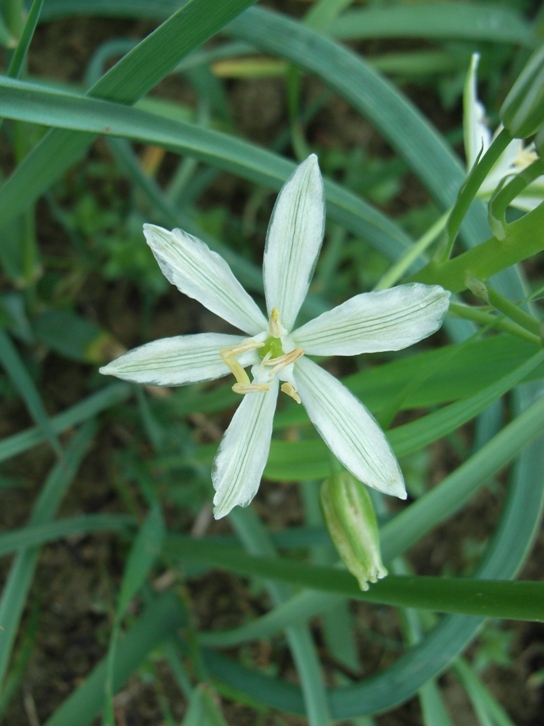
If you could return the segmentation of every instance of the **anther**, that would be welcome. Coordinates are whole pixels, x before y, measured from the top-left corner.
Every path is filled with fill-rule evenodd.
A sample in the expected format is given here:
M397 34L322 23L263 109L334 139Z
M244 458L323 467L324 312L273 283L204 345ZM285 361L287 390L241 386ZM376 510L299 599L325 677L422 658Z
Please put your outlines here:
M252 349L263 347L264 343L257 342L253 340L249 339L233 347L222 349L219 352L222 359L234 375L238 385L248 386L251 385L249 377L245 370L236 358L236 356L240 355Z
M267 393L270 389L270 384L262 384L250 383L248 377L248 383L237 383L232 386L233 392L243 395L253 393Z
M297 404L301 404L301 399L296 390L290 383L286 382L281 385L281 391L289 396L294 399Z
M265 361L263 360L264 365L270 366L274 366L269 373L269 377L273 377L277 372L289 365L290 365L304 355L304 351L301 347L296 349L282 356Z

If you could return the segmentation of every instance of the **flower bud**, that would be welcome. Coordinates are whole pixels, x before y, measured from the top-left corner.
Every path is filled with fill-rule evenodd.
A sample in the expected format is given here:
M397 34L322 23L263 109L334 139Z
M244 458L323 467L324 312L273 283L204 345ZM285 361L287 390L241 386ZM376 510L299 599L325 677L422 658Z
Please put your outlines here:
M504 126L513 138L526 138L538 132L544 125L544 44L534 52L512 87L501 107L499 115Z
M369 589L368 581L373 583L387 575L387 570L382 565L377 522L371 499L364 485L347 472L330 476L323 482L320 493L322 510L329 533L339 555L346 567L357 579L362 590Z

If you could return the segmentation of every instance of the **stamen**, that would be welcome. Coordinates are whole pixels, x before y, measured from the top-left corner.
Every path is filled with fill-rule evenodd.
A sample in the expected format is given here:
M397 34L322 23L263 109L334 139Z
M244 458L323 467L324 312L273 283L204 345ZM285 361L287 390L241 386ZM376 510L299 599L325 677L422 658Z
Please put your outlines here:
M263 364L269 366L274 366L269 373L269 377L273 377L278 371L293 363L305 354L303 348L296 348L296 349L282 356L264 361L263 359Z
M233 374L238 384L243 385L251 385L249 377L245 370L236 358L236 356L240 355L252 349L263 347L264 343L253 341L255 340L246 340L240 344L229 348L221 349L219 352L221 357Z
M265 384L249 383L249 378L247 383L237 383L232 386L233 392L243 395L253 393L267 393L270 389L270 384Z
M297 404L301 404L301 399L296 390L290 383L286 382L281 385L281 391L285 393L289 396L294 399Z

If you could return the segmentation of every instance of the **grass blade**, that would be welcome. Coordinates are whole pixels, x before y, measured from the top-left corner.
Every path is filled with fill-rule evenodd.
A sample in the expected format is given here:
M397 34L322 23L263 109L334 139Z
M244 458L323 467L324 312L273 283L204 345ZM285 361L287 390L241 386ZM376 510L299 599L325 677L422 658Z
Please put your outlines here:
M184 560L204 562L245 575L252 575L369 602L431 610L441 612L544 622L544 582L478 580L466 578L436 578L432 577L391 575L371 586L368 591L362 592L351 574L336 568L319 565L311 565L281 558L260 557L243 553L236 548L213 544L182 537L170 537L167 543L167 550Z
M31 415L36 422L59 459L63 457L63 452L40 395L25 367L15 347L8 336L0 329L0 361L9 375L25 403Z
M0 603L0 622L2 626L0 656L0 684L3 683L22 614L37 564L39 553L39 548L25 548L16 556L7 579ZM53 519L91 441L96 427L89 423L77 433L66 452L64 460L56 464L47 479L36 503L29 524L34 525L45 524Z
M175 595L169 593L159 597L150 604L118 645L113 683L113 688L116 692L146 657L153 650L167 638L174 637L177 632L186 622L186 614L179 600ZM103 660L79 688L71 694L55 713L45 722L44 726L89 726L98 715L104 701L107 662Z

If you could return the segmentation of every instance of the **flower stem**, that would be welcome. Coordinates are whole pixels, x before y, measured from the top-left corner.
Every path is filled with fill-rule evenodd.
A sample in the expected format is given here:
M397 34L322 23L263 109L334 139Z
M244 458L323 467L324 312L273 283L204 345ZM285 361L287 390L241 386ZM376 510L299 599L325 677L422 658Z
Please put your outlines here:
M510 319L502 316L498 316L481 308L459 303L451 302L449 309L449 313L457 317L473 321L483 326L495 328L528 341L536 345L542 345L542 341L541 336L528 332L526 328L521 327Z
M544 162L540 159L536 159L532 164L518 173L509 181L500 187L491 198L488 209L489 224L492 231L497 238L502 239L507 235L506 211L508 207L516 197L522 193L525 188L539 177L544 174Z
M501 271L544 250L544 203L518 220L508 225L505 238L500 240L494 236L451 260L432 261L408 280L432 284L439 284L454 293L463 291L468 287L467 280L471 277L484 281Z
M444 229L449 213L447 212L438 219L423 236L412 245L401 257L394 265L392 265L382 277L374 288L375 291L389 288L396 284L409 269L416 259L421 256L426 249L435 241L438 236Z
M455 205L452 210L447 224L448 242L439 261L444 262L450 258L451 252L461 224L468 211L470 205L475 198L479 188L505 149L513 139L504 128L494 140L479 162L474 165L460 191Z
M522 310L515 304L487 285L487 296L490 302L494 307L521 327L536 336L541 337L541 330L540 323L534 317Z

